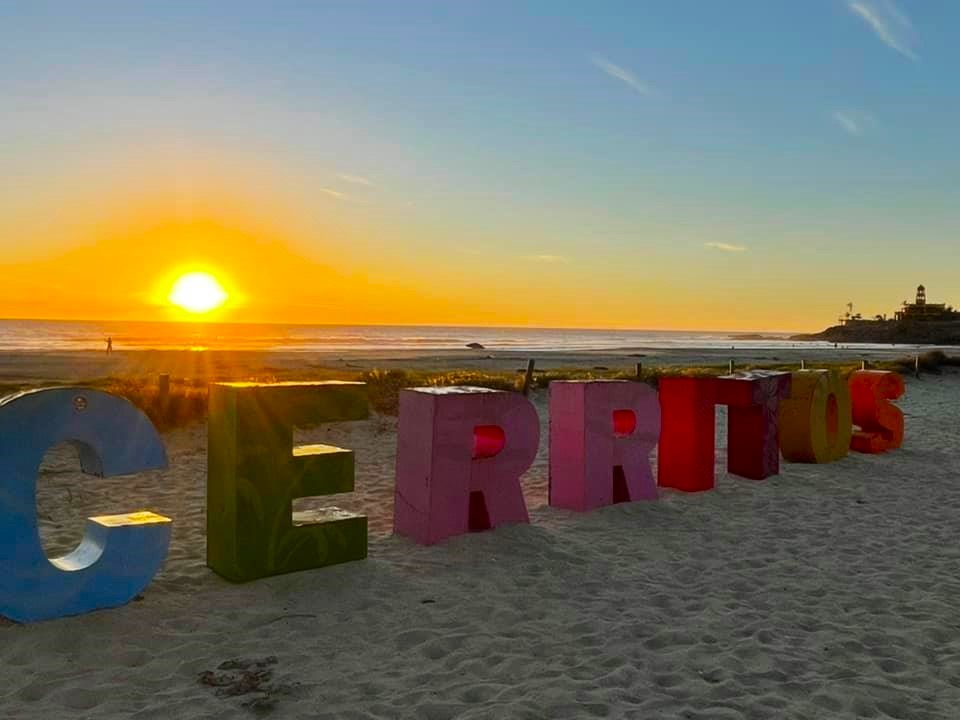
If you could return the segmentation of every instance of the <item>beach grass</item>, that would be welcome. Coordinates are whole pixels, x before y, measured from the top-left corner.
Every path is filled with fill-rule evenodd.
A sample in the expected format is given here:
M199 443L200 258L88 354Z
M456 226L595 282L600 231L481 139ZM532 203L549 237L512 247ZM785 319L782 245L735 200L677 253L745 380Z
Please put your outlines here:
M371 410L384 415L396 415L398 411L399 391L404 388L467 385L503 390L519 390L523 385L524 368L513 371L492 371L461 370L444 372L405 370L383 370L355 371L320 369L306 369L293 373L268 372L255 377L223 378L272 383L281 380L338 380L361 381L367 384ZM145 412L161 432L205 420L207 411L207 384L202 378L171 378L168 395L161 399L157 378L153 376L103 377L82 384L125 397ZM551 382L567 380L622 379L644 382L656 388L661 377L681 376L706 377L724 375L730 370L726 364L690 367L643 367L638 378L635 370L614 370L603 367L553 369L533 372L531 390L546 389ZM871 362L869 368L913 374L918 364L921 373L938 374L946 367L960 367L960 356L949 356L939 349L919 355L892 360ZM790 371L799 369L798 362L735 365L735 371L755 370ZM835 370L844 375L861 368L858 362L815 362L810 367ZM28 389L30 387L0 384L0 396Z

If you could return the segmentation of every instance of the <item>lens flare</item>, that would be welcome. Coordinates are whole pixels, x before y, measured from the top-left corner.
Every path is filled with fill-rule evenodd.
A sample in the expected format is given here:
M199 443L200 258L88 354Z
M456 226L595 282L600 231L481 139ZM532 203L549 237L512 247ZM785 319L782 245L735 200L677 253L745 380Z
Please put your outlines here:
M168 297L169 302L191 313L198 314L208 313L222 306L228 298L228 294L218 280L211 274L204 272L190 272L179 277L173 285Z

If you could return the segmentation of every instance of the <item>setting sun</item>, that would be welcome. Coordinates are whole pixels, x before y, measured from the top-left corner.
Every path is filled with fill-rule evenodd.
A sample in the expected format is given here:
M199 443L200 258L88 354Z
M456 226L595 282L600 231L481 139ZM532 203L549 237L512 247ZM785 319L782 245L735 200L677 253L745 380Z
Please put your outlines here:
M189 312L197 314L207 313L220 307L227 300L228 295L219 281L211 274L204 272L190 272L179 277L175 282L168 296L168 300L173 304Z

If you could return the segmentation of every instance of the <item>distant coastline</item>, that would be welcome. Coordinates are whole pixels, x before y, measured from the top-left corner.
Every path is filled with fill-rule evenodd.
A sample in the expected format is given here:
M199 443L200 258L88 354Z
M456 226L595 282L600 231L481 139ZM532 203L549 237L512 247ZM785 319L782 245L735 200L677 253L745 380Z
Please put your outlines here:
M960 312L945 303L928 302L925 285L918 285L914 302L904 301L901 308L890 319L885 315L878 315L868 319L853 313L853 303L848 303L848 312L839 319L839 323L818 333L794 335L790 340L843 343L900 344L949 346L960 345Z
M840 343L899 344L949 346L960 345L960 321L934 322L928 321L877 320L873 321L854 321L839 325L832 326L818 333L793 335L790 339L797 341L815 341Z
M743 333L730 335L732 340L745 341L773 341L782 342L786 337L782 334L756 333Z

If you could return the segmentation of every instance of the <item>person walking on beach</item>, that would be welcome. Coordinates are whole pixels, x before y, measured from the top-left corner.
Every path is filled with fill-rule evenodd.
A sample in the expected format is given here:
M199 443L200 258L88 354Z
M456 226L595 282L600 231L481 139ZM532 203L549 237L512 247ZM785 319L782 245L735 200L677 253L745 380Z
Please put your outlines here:
M112 353L113 348L112 337L107 337L106 342L106 353L108 354Z

